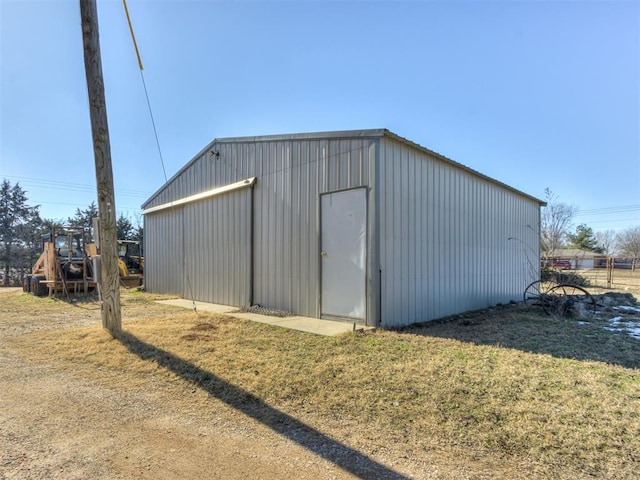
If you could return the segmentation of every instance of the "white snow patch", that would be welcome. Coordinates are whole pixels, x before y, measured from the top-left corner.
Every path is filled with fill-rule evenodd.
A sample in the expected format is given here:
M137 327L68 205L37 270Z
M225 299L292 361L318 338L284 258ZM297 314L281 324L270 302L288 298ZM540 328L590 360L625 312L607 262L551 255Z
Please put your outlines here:
M623 313L640 313L640 308L631 306L616 306L618 307L613 307L613 310L619 311Z
M604 327L603 328L608 331L617 332L624 332L633 338L640 340L640 319L635 319L627 321L624 321L623 317L618 316L608 320L610 326Z

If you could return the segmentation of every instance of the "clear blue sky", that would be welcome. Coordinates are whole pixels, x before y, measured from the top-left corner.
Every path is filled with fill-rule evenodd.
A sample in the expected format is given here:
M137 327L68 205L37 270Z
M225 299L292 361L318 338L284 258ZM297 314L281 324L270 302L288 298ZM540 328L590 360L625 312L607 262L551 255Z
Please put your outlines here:
M128 4L145 69L144 73L169 178L214 138L237 136L383 127L540 199L546 186L581 211L574 221L586 223L596 231L640 225L640 1L368 2L287 2L143 1L129 0ZM0 177L22 185L33 204L40 204L42 217L64 219L95 200L95 179L78 1L16 1L0 0L1 115L0 120ZM165 182L122 1L98 1L102 55L118 211L134 218L142 202Z

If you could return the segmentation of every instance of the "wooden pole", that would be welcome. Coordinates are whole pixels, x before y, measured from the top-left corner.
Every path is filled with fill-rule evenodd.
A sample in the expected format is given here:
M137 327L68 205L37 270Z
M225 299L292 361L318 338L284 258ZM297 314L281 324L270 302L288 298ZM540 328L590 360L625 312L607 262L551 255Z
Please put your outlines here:
M99 217L99 232L101 263L101 285L102 297L101 308L103 328L107 329L115 338L121 332L120 294L119 287L119 273L117 261L117 236L115 199L107 117L100 51L96 0L80 0L81 21L83 38L85 68L89 101L97 186Z

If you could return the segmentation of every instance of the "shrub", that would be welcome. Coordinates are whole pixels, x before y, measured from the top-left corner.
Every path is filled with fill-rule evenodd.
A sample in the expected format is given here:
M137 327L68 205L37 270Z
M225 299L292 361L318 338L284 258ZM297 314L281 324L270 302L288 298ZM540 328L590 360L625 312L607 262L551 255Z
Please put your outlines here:
M565 284L569 284L582 287L586 287L590 286L589 279L579 273L570 271L562 271L547 267L541 269L541 281L546 282L553 281L557 283Z

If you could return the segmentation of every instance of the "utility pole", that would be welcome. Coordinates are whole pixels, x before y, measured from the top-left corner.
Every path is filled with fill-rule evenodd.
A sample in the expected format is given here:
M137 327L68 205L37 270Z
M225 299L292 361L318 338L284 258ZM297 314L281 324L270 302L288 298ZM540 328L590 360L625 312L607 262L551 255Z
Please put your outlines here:
M102 324L115 338L121 333L121 322L119 278L117 259L117 237L115 199L109 137L100 50L96 0L80 0L81 21L84 51L84 58L89 101L97 186L99 217L99 235L101 262L101 304Z

